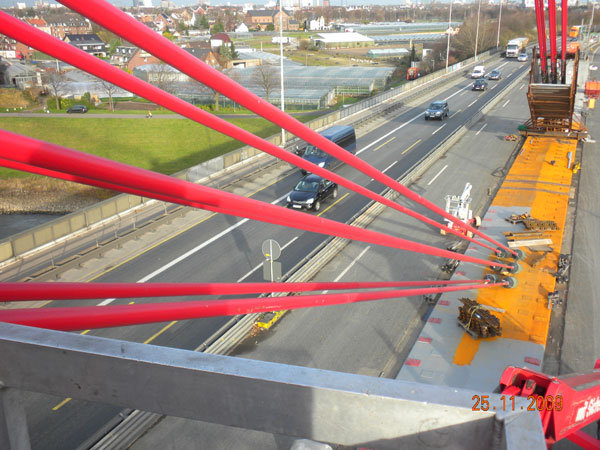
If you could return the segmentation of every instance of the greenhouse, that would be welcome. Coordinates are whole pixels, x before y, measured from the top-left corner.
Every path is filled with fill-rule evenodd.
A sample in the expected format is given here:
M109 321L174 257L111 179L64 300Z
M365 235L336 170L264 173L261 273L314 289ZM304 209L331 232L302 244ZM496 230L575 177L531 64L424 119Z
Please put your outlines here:
M367 52L367 57L372 58L396 58L405 56L409 54L409 50L405 48L393 48L389 49L372 49Z
M376 45L381 45L397 43L401 42L408 43L412 41L418 42L431 41L435 41L444 39L448 36L444 33L426 33L422 34L411 34L393 35L389 35L371 36L374 41Z

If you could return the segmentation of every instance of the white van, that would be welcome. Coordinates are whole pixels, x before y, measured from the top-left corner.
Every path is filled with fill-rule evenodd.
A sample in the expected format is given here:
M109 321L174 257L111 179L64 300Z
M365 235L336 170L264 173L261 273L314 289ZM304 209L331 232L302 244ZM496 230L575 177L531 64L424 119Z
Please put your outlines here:
M485 73L485 70L483 65L479 65L481 66L475 66L471 75L471 78L475 79L484 77Z

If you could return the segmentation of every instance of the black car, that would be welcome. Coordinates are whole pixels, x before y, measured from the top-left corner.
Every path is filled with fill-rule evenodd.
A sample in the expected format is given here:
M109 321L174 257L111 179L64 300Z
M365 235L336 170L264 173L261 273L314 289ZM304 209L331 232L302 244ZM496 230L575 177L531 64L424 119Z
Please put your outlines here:
M488 74L488 79L493 80L499 80L501 77L501 71L499 70L494 70Z
M68 108L66 112L70 114L71 113L85 113L89 110L88 109L85 105L74 105L69 108Z
M287 207L297 209L313 209L315 212L320 210L322 202L329 197L336 198L338 194L338 185L317 175L311 174L302 178L290 193L287 198Z
M472 90L486 90L488 85L487 81L486 81L483 79L478 79L473 83L472 88Z
M449 115L449 107L447 101L435 101L430 104L429 108L425 111L424 116L425 120L432 119L437 119L442 120Z

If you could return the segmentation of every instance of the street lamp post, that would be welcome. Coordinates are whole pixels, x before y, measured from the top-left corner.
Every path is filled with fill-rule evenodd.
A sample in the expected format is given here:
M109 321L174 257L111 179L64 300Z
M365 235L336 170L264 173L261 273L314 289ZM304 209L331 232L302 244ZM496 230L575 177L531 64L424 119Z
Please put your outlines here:
M498 49L499 45L500 33L501 22L502 6L503 0L500 0L500 6L498 23L497 42L496 46Z
M445 73L449 72L448 71L449 57L449 47L450 41L451 29L452 11L453 1L451 0L449 12L449 18L448 27L447 34L448 32L447 41L446 64L445 69Z
M480 20L480 16L481 0L479 0L478 3L478 13L477 18L476 37L475 48L475 52L474 56L476 62L477 60L478 40L479 26Z
M281 110L285 112L284 95L284 76L283 53L283 22L282 11L283 13L282 4L282 0L279 0L280 12L279 16L280 34L280 92L281 96L280 100L281 106ZM281 141L283 147L286 143L285 129L281 129L282 136Z

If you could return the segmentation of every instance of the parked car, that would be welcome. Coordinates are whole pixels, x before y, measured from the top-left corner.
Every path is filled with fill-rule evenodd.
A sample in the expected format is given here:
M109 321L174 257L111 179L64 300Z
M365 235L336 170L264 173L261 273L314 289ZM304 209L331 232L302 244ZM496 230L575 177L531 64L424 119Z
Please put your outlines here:
M290 193L287 198L287 207L297 209L313 209L315 212L320 210L322 202L329 197L336 198L338 194L338 185L315 174L309 174L302 178Z
M517 59L520 62L527 62L528 58L528 56L526 52L522 52L524 53L520 53Z
M488 84L486 80L482 78L475 80L475 81L472 86L472 90L481 90L485 91L487 88Z
M485 69L483 65L478 65L480 66L475 66L471 75L471 78L475 79L484 77L485 73Z
M337 125L329 128L320 133L324 137L353 154L356 154L356 135L353 126ZM309 144L302 155L302 158L323 168L334 169L340 162L338 159L318 148ZM302 169L302 174L307 174L306 170Z
M437 119L442 120L449 115L449 107L447 101L435 101L430 104L428 109L424 113L425 120L432 119Z
M490 80L497 80L501 79L501 71L496 69L489 73L488 78Z
M89 110L88 109L85 105L74 105L69 108L68 108L66 112L69 113L85 113Z

